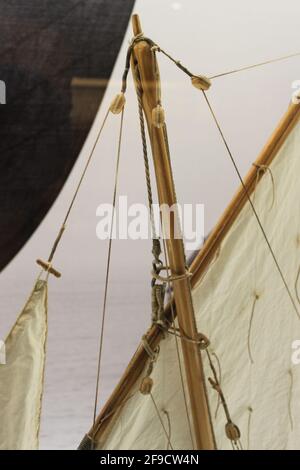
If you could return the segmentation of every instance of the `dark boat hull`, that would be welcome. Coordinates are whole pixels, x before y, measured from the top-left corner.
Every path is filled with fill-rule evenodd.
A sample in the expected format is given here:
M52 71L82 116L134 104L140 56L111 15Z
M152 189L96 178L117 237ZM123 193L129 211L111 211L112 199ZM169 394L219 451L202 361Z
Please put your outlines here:
M0 268L1 271L17 253L32 234L48 211L61 189L78 155L93 121L103 95L125 33L134 0L95 0L54 2L50 0L31 1L13 0L9 2L0 0L1 41L0 46L0 79L6 83L6 104L0 106Z

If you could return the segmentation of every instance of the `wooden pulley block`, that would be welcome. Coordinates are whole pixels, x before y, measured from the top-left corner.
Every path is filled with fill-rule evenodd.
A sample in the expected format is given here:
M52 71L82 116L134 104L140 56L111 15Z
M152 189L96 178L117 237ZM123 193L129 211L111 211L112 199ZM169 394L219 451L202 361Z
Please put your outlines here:
M153 385L153 381L151 377L147 376L145 377L144 377L140 385L140 391L143 395L147 395L151 393Z
M110 111L114 114L118 114L121 112L125 105L126 100L125 97L124 93L119 93L121 94L117 94L110 106Z
M239 428L232 422L228 421L230 422L227 422L225 428L226 437L232 441L237 441L239 440L241 435L240 432Z
M191 77L192 85L196 88L205 91L209 89L211 85L211 81L207 77L200 75L196 76Z
M59 278L61 277L61 273L51 266L51 263L43 261L44 260L38 259L36 261L38 265L42 267L43 269L51 274L52 274L56 277Z

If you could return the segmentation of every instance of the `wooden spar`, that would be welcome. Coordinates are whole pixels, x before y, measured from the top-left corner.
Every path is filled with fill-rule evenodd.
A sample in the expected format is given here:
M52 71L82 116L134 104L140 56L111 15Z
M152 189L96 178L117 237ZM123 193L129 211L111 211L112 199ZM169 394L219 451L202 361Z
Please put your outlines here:
M135 353L116 387L99 414L94 428L90 430L90 435L95 435L97 442L105 442L106 436L110 431L111 427L126 400L135 386L143 371L148 360L148 356L144 349L144 347L140 345ZM214 229L210 235L194 260L190 268L192 273L191 282L192 288L198 283L213 259L222 242L242 210L247 200L243 187L240 187ZM275 130L255 162L258 165L270 165L278 153L285 141L300 119L300 105L291 104ZM147 339L153 350L157 346L162 338L162 334L160 329L154 324L147 333ZM256 182L257 174L257 169L252 165L244 181L249 194L253 193ZM171 310L168 306L166 314Z
M173 282L173 292L177 315L179 328L182 334L192 338L196 342L188 342L182 338L181 343L188 391L190 400L190 406L196 449L203 450L210 450L215 448L215 444L210 415L203 368L200 349L197 343L197 330L191 293L190 281L187 274L186 263L182 238L175 237L178 232L178 219L174 213L167 214L162 211L162 224L168 236L166 242L171 276L180 276L180 279ZM141 88L143 109L146 117L152 150L159 201L160 206L173 207L177 204L171 166L166 139L166 131L164 125L156 126L152 123L153 111L158 105L160 98L157 93L160 88L158 66L148 41L139 41L134 45L131 65L136 86ZM133 31L135 36L142 33L138 16L133 14ZM139 83L136 79L136 69L139 76Z

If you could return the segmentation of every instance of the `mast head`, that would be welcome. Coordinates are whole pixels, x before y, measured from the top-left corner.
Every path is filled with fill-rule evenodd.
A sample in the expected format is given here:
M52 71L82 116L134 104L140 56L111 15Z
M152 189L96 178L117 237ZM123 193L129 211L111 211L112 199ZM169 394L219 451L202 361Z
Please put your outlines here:
M139 15L137 14L133 14L132 17L132 24L133 32L134 36L135 36L139 35L143 33L142 30Z

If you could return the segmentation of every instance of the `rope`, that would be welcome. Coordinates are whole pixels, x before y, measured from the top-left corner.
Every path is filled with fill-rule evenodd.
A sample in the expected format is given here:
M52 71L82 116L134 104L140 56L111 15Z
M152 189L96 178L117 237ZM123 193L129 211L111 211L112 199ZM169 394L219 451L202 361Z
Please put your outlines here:
M194 339L190 337L185 334L181 333L179 329L174 327L166 326L164 326L160 324L157 325L162 329L162 330L179 338L190 343L198 345L201 350L205 349L209 346L209 342L208 338L204 335L200 333L198 333L198 335L199 339Z
M170 436L167 431L164 424L157 405L154 398L153 394L150 391L150 396L152 401L158 418L164 432L166 436L168 444L169 447L170 445L171 450L174 450L170 440Z
M91 161L94 154L95 149L102 133L102 131L106 123L110 110L108 109L103 120L100 128L97 134L95 141L91 150L84 168L78 183L73 196L69 205L65 216L60 229L56 238L53 245L48 258L48 262L51 263L52 260L65 230L68 219L71 212L84 178Z
M151 273L154 279L161 281L165 283L179 281L188 278L189 278L193 275L192 274L187 267L185 274L175 275L171 275L167 274L166 278L162 276L153 270L152 271ZM166 266L162 266L161 265L160 270L165 269L163 270L167 270L170 269Z
M107 258L106 271L105 286L103 303L101 328L98 359L97 372L94 407L93 425L95 425L97 409L100 376L102 353L104 333L104 329L106 314L106 308L108 288L108 284L110 268L111 253L112 245L112 238L114 217L116 201L117 190L118 182L119 168L121 149L122 135L123 129L124 111L123 107L121 114L120 126L118 142L117 156L114 187L113 194L113 201L112 203L113 209L111 221L111 225L109 243Z
M157 239L153 210L153 201L151 180L147 146L144 117L142 103L142 91L137 71L135 71L135 76L137 85L136 90L137 91L138 107L140 126L143 154L146 180L148 201L150 214L150 219L152 231L152 238Z
M211 355L215 357L217 363L218 371L218 381L221 387L222 383L222 371L220 361L216 353L214 351L210 353L212 354ZM219 409L221 402L219 394L218 395L218 399L215 411L215 419L217 419L217 417Z
M293 430L293 424L292 407L293 389L293 382L294 382L293 378L293 374L291 369L288 371L290 379L290 384L288 398L288 413L291 429L292 432Z
M250 319L249 323L247 341L247 345L249 357L251 363L254 364L254 362L251 349L251 332L252 326L255 310L256 303L259 298L258 294L256 292L255 295L251 311Z
M267 245L283 283L291 302L297 316L300 321L300 315L297 307L280 266L272 247L257 212L252 201L248 190L244 182L235 160L222 130L219 122L206 95L205 91L202 91L204 97L212 116L218 130L222 139L228 154L231 160L235 170L243 188L245 194L250 205L254 215L260 228Z
M298 284L300 276L300 267L299 265L298 271L295 282L295 291L298 303L300 304L300 297L298 288Z
M249 406L248 409L249 412L247 426L247 450L250 450L250 437L251 421L253 411L252 407Z
M167 410L162 410L165 415L167 419L168 427L168 438L167 449L165 450L169 450L170 449L171 433L171 423L170 416Z
M142 344L151 361L156 361L158 355L159 349L160 348L156 348L154 351L151 347L149 343L146 335L143 335L142 340Z
M240 431L238 427L234 424L231 418L227 404L222 390L216 370L212 361L211 356L207 347L205 350L207 355L208 361L213 375L213 379L211 378L208 379L212 387L219 395L221 404L223 408L227 421L225 428L226 435L231 442L233 449L238 450L242 450L242 445L240 439Z
M210 80L221 77L233 74L255 68L265 65L274 63L291 58L298 56L300 56L300 52L297 52L292 54L281 56L281 57L262 62L250 65L251 66L246 66L235 69L225 72L209 77Z
M300 52L290 54L286 55L276 58L262 62L257 63L247 66L242 67L228 71L224 72L208 77L209 80L213 80L213 79L233 74L255 68L265 65L274 63L295 57L300 56ZM186 67L182 65L180 61L175 59L168 53L159 46L150 40L152 44L152 50L157 51L155 52L160 52L164 55L178 67L178 68L191 78L195 75L189 71ZM146 40L148 38L143 38Z

